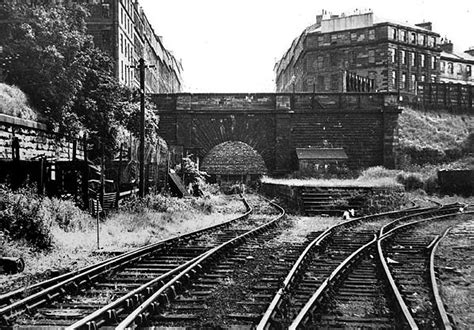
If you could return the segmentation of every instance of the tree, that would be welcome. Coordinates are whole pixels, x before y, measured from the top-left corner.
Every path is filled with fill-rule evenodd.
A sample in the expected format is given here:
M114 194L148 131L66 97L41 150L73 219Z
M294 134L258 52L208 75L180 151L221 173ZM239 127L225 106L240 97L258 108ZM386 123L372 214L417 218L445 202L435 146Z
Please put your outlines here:
M42 6L32 7L23 5L3 4L0 10L0 16L6 18L8 23L3 23L0 32L0 37L3 41L5 55L13 58L7 70L6 83L20 87L29 97L32 105L41 112L48 119L48 123L64 131L77 126L77 117L70 111L77 93L82 87L82 80L86 73L83 51L93 46L92 37L87 35L85 20L88 12L81 6L64 7L60 6Z
M87 34L86 27L87 9L79 5L65 7L42 5L34 7L22 5L4 4L0 6L0 17L8 19L0 31L0 39L4 41L4 52L14 58L8 68L7 83L19 86L29 97L32 105L41 112L51 126L69 134L85 131L95 147L92 155L100 153L103 145L107 157L112 158L118 145L116 133L124 127L137 137L139 133L139 106L130 89L121 85L114 76L112 60L106 53L94 47L92 37ZM148 142L156 144L157 140L158 117L154 114L152 105L148 102L147 109L146 134Z

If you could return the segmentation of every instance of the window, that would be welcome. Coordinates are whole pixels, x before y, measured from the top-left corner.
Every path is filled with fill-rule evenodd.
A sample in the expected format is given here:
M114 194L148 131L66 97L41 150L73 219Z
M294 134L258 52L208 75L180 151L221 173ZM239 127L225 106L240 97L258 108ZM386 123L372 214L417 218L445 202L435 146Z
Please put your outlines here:
M330 65L333 66L338 66L339 62L339 57L337 53L333 53L332 55L331 53L330 60Z
M425 35L423 35L421 39L421 45L426 46L427 42L427 36Z
M440 64L440 72L443 73L444 73L446 68L446 64L445 61L441 61Z
M391 27L389 31L389 38L393 40L397 40L398 38L398 30L396 29L397 28Z
M407 87L407 77L405 72L403 72L402 75L402 88L407 89L408 85Z
M416 86L416 76L415 74L411 74L411 85L410 87L412 91L414 91Z
M322 56L318 56L317 59L317 67L318 69L322 69L324 65L324 57Z
M124 80L124 67L123 60L121 60L121 80Z
M400 30L400 41L406 42L407 40L407 31L403 30Z
M424 75L423 75L420 77L420 81L423 82L427 81L426 80L426 76Z
M457 74L460 75L462 74L462 65L461 64L457 64Z
M371 29L370 31L369 29L369 40L375 40L375 30Z
M395 88L397 88L397 73L396 71L392 71L392 86Z
M410 43L415 44L417 43L417 39L416 34L415 32L411 32L410 35Z
M332 74L330 78L331 78L331 85L330 87L331 91L338 91L339 77L340 76L336 74Z
M352 41L356 41L357 39L357 33L351 33L351 39Z
M436 83L436 75L431 75L431 81L432 83Z
M121 8L121 24L123 24L124 16L123 8Z
M106 3L103 3L102 6L102 17L107 18L111 17L110 16L110 4Z
M375 50L369 50L368 54L369 58L369 63L375 63Z
M472 73L471 65L467 65L466 68L466 73L467 77L471 77Z
M448 70L448 74L452 74L454 73L454 69L453 64L454 63L448 62L448 67L447 65Z
M428 39L428 45L429 47L433 47L436 46L436 41L435 37L430 36Z
M426 58L425 54L420 54L420 65L421 67L425 67L425 64Z
M389 48L389 52L390 58L391 63L395 63L396 61L396 53L395 49L391 48Z
M325 90L325 77L323 76L318 76L318 89L321 90Z
M406 51L403 50L402 49L400 54L401 56L401 62L402 64L406 64L407 60L406 62L406 55L407 57Z
M436 65L437 63L436 58L435 56L431 56L431 69L434 70L436 69Z
M120 47L122 55L124 53L123 44L123 34L120 34Z
M412 67L415 67L416 65L416 53L410 53L410 61L411 59L410 63Z

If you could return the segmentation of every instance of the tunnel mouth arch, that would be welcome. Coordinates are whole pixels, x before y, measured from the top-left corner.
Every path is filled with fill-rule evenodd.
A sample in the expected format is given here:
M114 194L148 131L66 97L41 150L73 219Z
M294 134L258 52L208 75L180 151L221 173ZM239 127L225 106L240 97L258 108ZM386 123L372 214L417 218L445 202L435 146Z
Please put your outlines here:
M215 146L205 155L201 164L201 170L205 171L210 177L210 182L233 181L248 182L256 180L268 172L263 157L256 150L246 143L241 141L226 141Z

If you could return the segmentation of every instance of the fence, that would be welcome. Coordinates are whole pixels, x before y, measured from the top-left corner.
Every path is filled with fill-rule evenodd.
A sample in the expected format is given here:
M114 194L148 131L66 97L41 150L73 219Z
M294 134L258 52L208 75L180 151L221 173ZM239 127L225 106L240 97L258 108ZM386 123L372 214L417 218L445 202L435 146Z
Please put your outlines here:
M419 82L417 88L417 96L414 100L413 104L419 109L434 110L447 110L456 113L474 113L473 106L474 85L457 84L449 83L437 83Z

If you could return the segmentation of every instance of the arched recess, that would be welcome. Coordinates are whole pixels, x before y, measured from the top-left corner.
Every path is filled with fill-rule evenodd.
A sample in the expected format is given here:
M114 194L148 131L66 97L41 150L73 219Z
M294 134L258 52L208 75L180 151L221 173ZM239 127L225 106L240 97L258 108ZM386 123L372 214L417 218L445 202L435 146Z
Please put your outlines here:
M256 150L249 145L241 141L226 141L215 146L206 154L201 164L201 169L209 174L213 178L220 182L219 178L226 180L236 180L249 181L269 172L268 171L263 158Z

